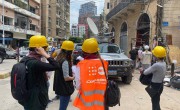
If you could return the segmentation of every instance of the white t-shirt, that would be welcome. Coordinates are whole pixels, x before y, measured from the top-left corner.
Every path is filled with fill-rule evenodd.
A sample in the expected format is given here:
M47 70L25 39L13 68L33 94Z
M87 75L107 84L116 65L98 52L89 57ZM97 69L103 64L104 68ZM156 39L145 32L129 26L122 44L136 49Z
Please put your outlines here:
M138 50L138 56L141 60L142 56L142 52L144 52L142 50Z
M78 66L74 65L72 67L72 71L75 77L75 83L76 81L75 85L76 89L79 89L80 87L80 68Z
M143 53L142 51L142 64L151 64L152 54L152 53L148 51L144 51Z

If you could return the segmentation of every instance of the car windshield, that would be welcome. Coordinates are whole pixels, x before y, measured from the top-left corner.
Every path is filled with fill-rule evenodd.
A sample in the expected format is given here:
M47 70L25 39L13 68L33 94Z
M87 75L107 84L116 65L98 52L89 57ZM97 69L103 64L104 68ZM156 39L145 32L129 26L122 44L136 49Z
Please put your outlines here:
M121 51L117 45L109 44L99 44L100 51L99 49L100 53L118 53L118 55Z
M82 48L82 44L77 44L75 48L77 50L81 50Z

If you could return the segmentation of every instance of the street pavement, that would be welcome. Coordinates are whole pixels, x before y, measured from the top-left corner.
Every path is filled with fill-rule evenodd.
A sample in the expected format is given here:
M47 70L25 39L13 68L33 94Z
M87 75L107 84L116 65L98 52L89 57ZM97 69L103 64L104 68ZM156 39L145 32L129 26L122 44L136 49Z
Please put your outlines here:
M146 93L144 88L147 87L140 83L138 79L139 75L138 71L137 70L135 74L132 75L134 76L133 79L132 83L130 85L124 84L119 80L120 79L116 80L119 85L121 93L121 106L119 106L111 107L110 110L151 110L151 103L150 98L147 93ZM18 102L14 99L13 98L10 91L10 79L9 77L5 79L0 79L0 110L23 110L23 107L17 103ZM161 109L164 110L180 110L180 91L177 90L169 87L164 87L164 90L161 96ZM2 70L10 71L12 67L12 65L16 63L18 61L11 59L9 60L5 60L3 64L0 64L0 72L4 71ZM54 101L48 105L47 110L58 110L59 106L59 100L55 100L57 101ZM50 99L54 98L56 96L55 95L52 88L53 82L53 76L52 76L50 81L51 85L50 86L49 95ZM73 106L71 101L68 106L67 110L79 110ZM75 91L71 98L73 102L75 98L77 94L77 91Z
M10 76L8 75L12 67L17 61L18 60L12 59L5 59L1 65L0 63L0 80L2 76L2 78L5 77Z

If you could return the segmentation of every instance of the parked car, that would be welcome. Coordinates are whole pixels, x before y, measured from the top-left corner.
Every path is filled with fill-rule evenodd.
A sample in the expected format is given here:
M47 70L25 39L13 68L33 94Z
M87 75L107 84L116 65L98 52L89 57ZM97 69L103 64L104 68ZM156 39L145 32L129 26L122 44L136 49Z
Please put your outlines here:
M6 52L5 48L1 47L0 48L0 65L2 63L6 56Z
M108 77L114 77L116 78L121 77L122 81L123 82L127 84L130 84L132 80L133 64L131 59L127 57L117 44L101 43L99 44L99 48L100 50L99 51L101 56L104 60L108 61ZM82 44L76 44L75 49L73 53L73 57L74 56L82 55Z
M29 49L27 48L22 48L24 49L20 49L19 56L22 57L26 56L29 52Z
M111 77L121 77L122 81L123 82L127 84L130 84L132 80L133 65L132 60L127 57L117 44L102 43L98 45L100 50L99 51L101 56L104 60L108 61L108 76Z
M79 43L75 44L74 50L72 56L82 56L82 43Z
M14 58L15 60L17 53L16 55L16 51L12 49L6 48L5 47L6 53L6 58Z

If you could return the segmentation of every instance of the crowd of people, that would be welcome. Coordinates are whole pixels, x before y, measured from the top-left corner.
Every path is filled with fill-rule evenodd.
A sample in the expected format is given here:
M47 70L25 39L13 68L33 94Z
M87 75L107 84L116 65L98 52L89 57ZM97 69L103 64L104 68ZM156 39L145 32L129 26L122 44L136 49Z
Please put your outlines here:
M76 88L78 91L77 97L73 101L73 105L81 110L106 110L110 109L105 105L105 94L107 86L107 81L104 70L108 70L108 63L104 59L101 63L100 56L98 50L98 43L95 38L91 38L87 39L83 42L82 47L83 57L77 56L72 59L72 53L74 49L74 43L71 41L65 40L67 41L62 42L61 48L57 51L53 48L50 55L46 52L48 44L45 36L31 36L29 43L29 54L22 59L33 58L27 62L28 72L29 73L27 77L28 80L27 85L31 95L29 97L27 101L18 103L22 104L25 110L45 110L49 101L48 91L49 85L49 79L53 73L50 71L54 71L54 78L53 89L56 95L56 99L60 99L59 110L67 110L68 105L71 99L71 96ZM154 48L152 54L149 50L149 46L144 46L144 52L142 48L137 51L135 47L129 52L130 56L134 63L134 68L138 68L142 67L144 71L145 70L143 74L153 74L151 86L158 92L152 97L152 106L153 110L160 110L160 96L163 90L162 82L165 75L166 65L164 61L164 57L166 56L166 52L164 48L159 46ZM153 55L157 58L157 62L152 65L151 60ZM135 64L139 61L138 65Z

